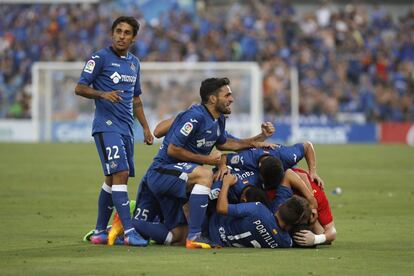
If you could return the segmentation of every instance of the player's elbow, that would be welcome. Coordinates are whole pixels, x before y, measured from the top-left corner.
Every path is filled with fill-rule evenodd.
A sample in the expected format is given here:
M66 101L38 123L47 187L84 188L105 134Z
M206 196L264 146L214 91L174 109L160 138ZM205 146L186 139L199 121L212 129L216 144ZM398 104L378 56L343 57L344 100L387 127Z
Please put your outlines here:
M76 95L81 96L83 95L83 87L81 85L77 84L74 91Z
M217 204L216 209L217 213L223 215L227 215L227 207L225 206L223 206L219 204Z
M311 141L305 141L303 144L305 152L307 152L309 150L313 149L313 145Z
M169 144L167 150L167 154L172 157L177 157L177 156L179 152L179 147L178 147L173 144Z
M157 126L154 130L154 131L153 133L156 138L158 138L158 139L163 137L164 136L165 136L164 132Z

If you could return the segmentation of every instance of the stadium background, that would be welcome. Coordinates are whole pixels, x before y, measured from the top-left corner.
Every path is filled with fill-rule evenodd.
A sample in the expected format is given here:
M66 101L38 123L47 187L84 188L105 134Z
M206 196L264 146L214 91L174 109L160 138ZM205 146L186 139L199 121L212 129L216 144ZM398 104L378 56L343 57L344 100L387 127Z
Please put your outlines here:
M263 117L279 126L273 139L286 142L290 136L290 124L291 104L289 70L293 66L298 69L299 75L301 139L310 139L318 143L414 143L414 129L411 124L414 119L414 7L407 1L382 1L381 6L369 1L350 3L346 1L309 1L305 4L294 1L134 1L129 0L113 1L21 1L26 2L55 2L55 4L15 4L22 0L17 0L10 4L2 4L0 8L2 16L0 38L0 140L24 140L24 133L18 126L7 123L9 119L29 119L33 116L31 67L34 63L40 61L84 61L94 50L110 45L108 31L113 18L121 14L130 14L139 19L142 25L137 41L132 50L143 62L172 61L189 63L201 61L221 62L226 61L257 61L262 71L263 93ZM71 99L73 80L58 85L59 91L53 99L54 119L61 121L80 120L84 103L75 105ZM143 99L149 105L161 105L161 101L156 101L160 90L168 91L178 99L171 103L179 111L197 98L191 97L178 98L177 91L196 90L196 86L185 87L173 83L166 87L161 87L157 84L145 85ZM166 105L159 112L171 116L171 105ZM63 4L58 2L76 2L71 4ZM87 107L91 109L92 103L88 101Z
M413 209L414 205L413 172L414 149L406 144L413 144L414 105L413 101L414 69L414 8L410 1L366 1L306 1L198 1L131 1L80 1L40 0L0 0L0 220L0 275L99 274L181 275L185 274L210 275L224 272L229 275L334 275L412 275L414 271ZM303 137L316 142L318 172L325 180L338 231L338 240L330 247L320 247L315 250L262 250L232 249L190 252L182 248L151 246L147 248L95 247L81 241L81 236L92 228L96 214L96 195L102 178L95 146L89 143L20 143L29 140L31 129L19 126L19 122L32 119L31 67L37 61L83 61L93 50L109 45L108 30L113 19L122 13L137 16L143 25L133 52L143 61L181 61L186 63L201 61L258 61L263 77L263 117L276 123L277 133L271 138L279 142L288 140L291 124L289 67L296 64L300 78L300 119ZM138 183L158 148L136 144L136 177L129 182L130 195L134 198ZM62 107L74 96L72 85L61 87L65 97L56 100L57 106ZM77 120L79 113L60 113L58 120ZM149 98L156 87L145 87L143 102L156 103ZM341 186L342 194L331 193ZM402 145L382 145L396 143Z

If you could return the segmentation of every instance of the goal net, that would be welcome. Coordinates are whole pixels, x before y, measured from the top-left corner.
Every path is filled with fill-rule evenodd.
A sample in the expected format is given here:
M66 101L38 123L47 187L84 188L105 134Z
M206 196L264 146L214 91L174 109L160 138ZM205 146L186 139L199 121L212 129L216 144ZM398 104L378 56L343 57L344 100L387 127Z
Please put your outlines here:
M263 117L261 72L259 66L252 62L213 62L185 63L163 62L147 63L143 62L141 66L141 83L143 94L141 95L147 119L152 130L159 121L173 116L194 104L200 102L199 89L202 80L211 77L226 77L230 78L234 99L232 113L227 120L227 130L233 135L242 138L257 134L260 130L260 125ZM84 64L80 62L38 62L32 67L33 81L33 118L37 123L40 141L55 141L68 142L91 141L91 126L93 118L94 106L94 101L74 95L74 90ZM142 141L142 131L137 122L135 129L136 141Z

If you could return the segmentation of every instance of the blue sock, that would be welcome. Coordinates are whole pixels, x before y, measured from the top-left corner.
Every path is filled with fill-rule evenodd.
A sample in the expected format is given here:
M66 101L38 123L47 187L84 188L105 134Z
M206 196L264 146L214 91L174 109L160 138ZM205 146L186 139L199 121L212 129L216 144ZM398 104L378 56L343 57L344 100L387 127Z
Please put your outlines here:
M205 215L208 204L210 188L199 184L195 184L191 193L189 200L189 223L188 221L189 229L188 238L193 239L202 232L201 226L204 220Z
M159 244L168 244L172 241L170 239L168 242L167 237L169 236L169 232L166 226L163 224L156 222L149 222L142 220L137 220L133 219L133 225L136 230L146 239L150 238L155 241Z
M116 209L118 213L124 229L125 234L126 233L133 228L131 220L130 211L130 207L128 195L127 190L127 185L123 184L118 184L120 185L113 185L112 188L112 199Z
M102 188L99 195L98 204L98 214L96 226L96 231L101 231L106 230L108 222L112 213L113 208L112 195L112 188L105 183L103 183Z

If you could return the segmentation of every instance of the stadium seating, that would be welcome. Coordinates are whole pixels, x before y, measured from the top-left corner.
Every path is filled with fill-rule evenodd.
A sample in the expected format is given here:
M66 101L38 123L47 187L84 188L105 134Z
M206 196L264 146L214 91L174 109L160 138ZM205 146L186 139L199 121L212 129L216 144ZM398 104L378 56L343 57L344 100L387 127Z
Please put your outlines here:
M42 4L20 5L4 4L0 6L2 17L0 28L0 118L25 118L30 116L30 99L31 65L37 61L68 61L83 60L94 50L110 44L108 33L113 18L122 13L136 16L143 25L133 52L143 61L258 61L263 71L264 103L265 114L271 118L286 115L290 113L289 68L293 64L299 67L301 97L300 102L300 113L306 116L324 116L334 120L342 113L359 114L368 122L385 121L414 121L414 6L401 18L392 15L379 6L371 7L363 4L351 5L338 9L328 6L315 6L314 10L299 14L295 12L295 6L279 1L252 1L247 6L236 3L213 14L206 8L190 14L176 6L167 13L147 21L136 7L131 8L131 0L122 0L122 5L105 2L87 5L75 4Z

